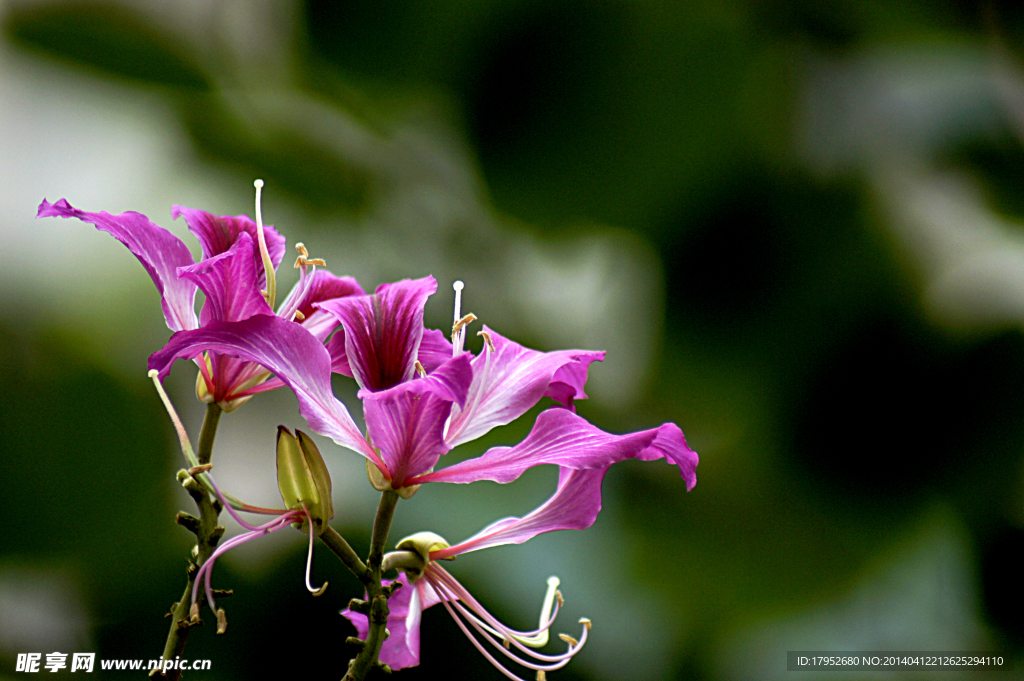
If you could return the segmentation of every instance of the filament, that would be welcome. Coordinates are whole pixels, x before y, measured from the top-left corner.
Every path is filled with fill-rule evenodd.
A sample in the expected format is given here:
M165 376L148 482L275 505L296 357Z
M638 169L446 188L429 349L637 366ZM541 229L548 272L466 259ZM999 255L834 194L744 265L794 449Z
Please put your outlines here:
M562 637L569 645L568 651L560 655L545 655L531 650L527 645L544 645L548 638L547 633L557 615L561 599L557 590L558 580L553 577L548 579L548 587L540 619L540 628L534 632L519 632L506 627L483 608L462 585L441 567L431 562L424 574L432 588L438 593L443 604L463 632L480 652L500 671L507 677L519 681L525 681L504 667L482 644L470 631L463 618L485 639L505 656L520 665L538 672L538 679L546 672L562 668L582 648L588 637L589 626L585 627L578 642L570 637ZM522 658L508 648L512 645L539 663ZM503 639L500 643L494 636Z

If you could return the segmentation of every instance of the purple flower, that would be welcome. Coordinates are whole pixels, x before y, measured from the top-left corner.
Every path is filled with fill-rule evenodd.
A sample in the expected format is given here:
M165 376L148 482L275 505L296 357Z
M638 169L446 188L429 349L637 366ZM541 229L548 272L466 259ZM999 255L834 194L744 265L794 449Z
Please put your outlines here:
M237 322L255 317L275 315L263 291L269 284L259 245L259 225L245 216L219 216L173 205L172 218L184 217L190 231L199 239L203 253L199 262L194 262L188 247L178 238L134 211L116 215L80 211L63 199L53 204L43 200L36 217L76 218L92 224L121 241L144 266L158 289L167 326L174 332L191 331L219 322ZM301 243L296 267L300 269L300 280L275 312L278 318L301 327L322 344L340 323L335 316L315 308L316 304L333 299L365 294L352 277L337 277L315 266L323 261L309 259ZM256 363L212 351L196 361L201 371L196 390L202 400L219 404L226 410L233 410L254 394L283 386L279 379L268 379L270 374ZM285 255L285 239L272 226L261 226L270 264L276 270ZM198 320L193 307L197 289L207 296Z
M178 331L164 348L151 357L149 366L165 377L176 358L192 359L204 350L263 365L297 394L300 411L314 430L367 457L373 485L409 496L425 482L469 483L480 479L508 483L536 464L554 464L573 470L603 469L623 459L664 459L678 466L689 490L695 484L698 459L675 423L621 436L605 433L574 413L573 400L586 397L583 389L590 363L604 358L603 352L573 350L542 353L519 345L484 326L484 348L478 356L461 351L465 330L456 331L454 348L440 333L423 329L424 302L436 289L436 281L430 277L382 285L372 295L344 297L313 306L334 315L342 325L325 346L300 326L269 315L256 315L241 321L214 320L199 329ZM481 456L434 471L446 452L522 415L546 395L563 404L541 412L528 438L514 447L493 447ZM367 431L364 438L342 403L331 394L331 370L354 376L359 384Z
M561 468L557 490L549 500L523 518L506 518L490 525L472 537L452 547L438 535L426 531L399 541L396 552L385 555L384 569L397 568L403 573L396 579L404 585L389 601L388 629L391 635L383 645L378 659L395 669L418 665L420 660L420 624L422 611L440 602L479 651L508 677L516 679L480 641L490 644L496 652L527 668L545 672L561 668L583 647L590 627L589 620L580 620L584 627L579 641L563 634L559 636L570 645L561 655L545 655L532 650L546 644L563 598L557 590L559 580L553 577L548 580L548 591L541 610L538 629L526 632L513 630L496 619L436 561L451 559L458 555L498 545L522 543L541 533L566 529L584 529L593 524L601 507L600 487L607 468L584 470ZM369 627L366 615L346 609L342 614L354 623L361 637L365 638Z

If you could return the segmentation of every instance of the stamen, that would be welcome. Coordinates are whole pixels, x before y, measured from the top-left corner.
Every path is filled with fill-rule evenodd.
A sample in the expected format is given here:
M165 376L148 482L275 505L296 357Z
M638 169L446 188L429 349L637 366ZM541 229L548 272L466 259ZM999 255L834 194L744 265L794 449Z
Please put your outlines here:
M419 360L416 360L414 363L415 369L418 374L420 378L426 377L427 373L425 369Z
M425 572L428 582L437 593L451 601L455 609L483 636L497 649L511 659L524 666L534 669L554 670L562 667L581 649L587 638L588 629L584 629L578 645L570 648L567 652L560 655L544 655L528 648L529 643L525 639L540 632L516 632L505 626L484 609L461 584L439 566L432 563ZM541 665L526 661L499 647L499 643L492 638L490 634L503 638L501 645L508 649L507 642L530 657L541 661L555 664ZM554 613L542 626L545 632L553 624L557 609ZM486 623L467 610L463 603L465 603L484 619Z
M452 329L453 352L457 355L461 353L464 349L465 335L465 327L477 319L474 314L469 313L455 322Z
M538 670L537 673L536 677L536 681L546 681L546 672L543 670Z
M574 638L566 634L558 634L559 638L563 641L567 643L572 647L578 646L579 642Z
M170 399L164 390L159 378L159 373L156 369L148 371L148 375L152 380L157 391L171 419L179 439L182 452L190 466L198 466L199 462L192 449L190 444L189 437Z
M496 351L494 343L490 333L484 330L480 330L482 331L477 332L477 336L483 337L488 348L492 353Z
M313 549L315 541L312 518L305 504L302 505L305 512L309 528L309 544L305 577L306 585L307 590L315 597L323 595L329 583L325 581L322 586L317 589L313 588L310 581L310 574L313 555Z
M559 607L564 606L565 602L563 597L560 591L556 590L555 592L555 596L557 600Z
M586 618L580 618L579 623L584 625L587 631L591 630L592 623L590 619Z
M261 208L261 193L264 183L262 179L258 179L253 183L256 190L255 207L258 243L267 281L266 299L271 309L274 309L276 298L276 277L267 246L263 228Z
M305 316L301 311L297 310L296 310L294 314L294 316L295 320L300 321L300 322L304 320Z

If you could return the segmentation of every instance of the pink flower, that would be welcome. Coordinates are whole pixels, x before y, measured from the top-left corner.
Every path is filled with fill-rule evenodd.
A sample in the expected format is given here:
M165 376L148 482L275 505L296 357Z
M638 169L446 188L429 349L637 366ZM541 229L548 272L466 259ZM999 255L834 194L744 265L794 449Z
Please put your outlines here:
M184 217L190 231L199 239L203 255L195 263L186 244L136 211L116 215L80 211L63 199L53 204L43 200L36 217L78 218L119 239L137 258L149 274L161 295L161 304L168 327L175 332L195 330L219 322L236 322L260 316L272 316L300 327L322 344L340 323L333 315L315 308L317 304L338 298L365 294L352 277L336 277L324 269L316 270L321 261L309 260L302 244L298 244L300 280L274 313L263 292L267 285L267 274L259 247L259 225L245 216L219 216L174 205L171 217ZM197 382L197 392L203 401L216 402L229 412L255 394L283 386L282 381L272 378L259 364L212 352L197 360L201 377ZM272 268L277 269L285 254L285 239L271 226L261 227ZM207 299L197 319L193 306L197 289L203 291Z
M313 306L337 316L342 326L325 346L300 326L269 315L256 315L241 321L213 321L199 329L180 331L149 362L164 378L177 358L192 358L207 350L264 366L296 393L300 410L313 430L364 456L371 464L371 479L379 489L394 489L407 497L425 482L469 483L480 479L508 483L536 464L555 464L571 470L603 469L623 459L653 460L663 458L678 467L688 489L693 488L698 460L675 423L625 435L607 434L574 413L573 400L586 397L583 389L590 363L604 358L604 352L572 350L543 353L523 347L484 326L485 347L477 357L461 350L463 331L455 334L455 348L438 332L423 328L423 309L427 298L437 289L433 277L381 285L373 295L353 296ZM564 404L541 411L529 436L515 447L493 447L479 457L434 471L443 454L521 416L546 395ZM332 395L330 380L332 370L354 376L359 384L367 432L361 433L343 404Z
M557 588L559 580L553 577L548 580L548 591L542 607L538 629L526 632L513 630L496 619L436 561L451 559L458 555L498 545L522 543L541 533L566 529L584 529L593 524L601 507L600 487L607 468L580 470L561 468L557 491L548 501L524 517L499 520L467 540L452 547L434 533L421 533L399 541L396 552L385 556L384 568L395 567L403 572L396 580L404 585L389 601L388 629L391 635L383 644L379 659L394 669L418 665L420 660L420 625L422 611L440 603L447 609L461 629L486 658L507 676L518 680L483 643L489 644L496 652L529 669L546 672L561 668L583 647L590 627L590 620L580 620L584 627L578 641L567 635L560 635L569 645L568 651L559 655L545 655L532 650L545 644L562 600ZM342 614L354 623L361 637L365 638L369 627L366 615L346 609Z

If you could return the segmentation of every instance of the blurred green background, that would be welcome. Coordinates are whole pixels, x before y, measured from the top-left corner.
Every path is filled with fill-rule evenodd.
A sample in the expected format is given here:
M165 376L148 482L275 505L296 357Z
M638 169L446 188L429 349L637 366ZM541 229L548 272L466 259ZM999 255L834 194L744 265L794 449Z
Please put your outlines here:
M1013 3L927 0L817 2L584 0L462 2L258 1L73 2L4 0L0 7L0 442L5 488L0 498L0 678L12 677L17 652L96 651L99 658L156 658L167 632L163 612L180 595L190 535L172 522L191 503L173 477L182 464L165 415L145 375L146 360L167 338L153 284L121 245L81 223L33 219L40 200L65 198L85 211L139 211L196 245L169 213L172 202L221 214L252 213L252 179L265 178L263 215L286 236L369 288L396 278L435 275L442 286L427 308L429 326L450 320L451 280L466 281L465 309L530 347L608 349L608 359L594 367L581 413L606 430L624 432L675 420L702 457L693 493L663 464L618 464L604 481L604 510L595 527L461 557L450 570L508 622L526 627L536 615L547 574L559 574L568 603L562 631L583 614L595 622L588 648L552 679L785 679L787 650L1004 650L1024 664L1024 583L1017 551L1024 541L1024 80L1024 16ZM232 589L227 635L194 631L186 656L212 659L212 671L188 676L230 680L298 672L305 678L341 678L351 629L336 613L359 590L330 553L317 549L313 580L332 582L324 597L311 599L301 583L306 544L296 533L283 532L234 552L218 563L214 585ZM513 485L429 486L399 507L393 537L430 529L456 542L503 515L524 514L551 492L555 471L534 470ZM304 427L291 396L278 390L223 418L214 460L221 485L253 503L275 504L273 443L276 426ZM423 664L400 678L500 678L439 608L424 614ZM320 440L335 483L336 527L364 550L376 499L355 456ZM194 368L181 362L167 384L194 437L203 412L193 395ZM453 454L461 458L524 436L533 415ZM351 381L337 382L338 396L356 406ZM911 671L870 678L927 678Z

